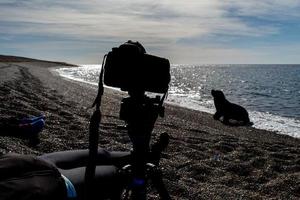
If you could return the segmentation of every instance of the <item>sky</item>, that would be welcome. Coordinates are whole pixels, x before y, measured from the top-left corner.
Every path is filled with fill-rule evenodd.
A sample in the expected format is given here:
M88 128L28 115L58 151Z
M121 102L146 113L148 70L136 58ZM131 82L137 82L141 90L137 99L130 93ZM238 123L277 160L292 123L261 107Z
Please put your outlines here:
M101 64L102 58L112 47L116 47L128 40L138 41L144 45L147 53L167 58L174 64L236 64L240 63L247 64L300 64L300 0L87 0L53 0L49 1L41 0L0 0L0 54L22 56L35 58L68 62L78 64Z

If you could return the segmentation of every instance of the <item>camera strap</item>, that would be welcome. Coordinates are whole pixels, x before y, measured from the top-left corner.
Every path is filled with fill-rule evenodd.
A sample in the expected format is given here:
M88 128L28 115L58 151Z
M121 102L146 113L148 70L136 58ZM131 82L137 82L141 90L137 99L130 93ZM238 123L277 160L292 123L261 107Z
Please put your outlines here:
M105 54L102 62L101 70L99 78L98 88L98 92L96 97L92 105L93 108L96 104L96 110L99 109L100 109L102 96L104 91L103 82L104 66L104 64L106 60L107 54Z
M164 93L164 94L161 100L159 105L162 106L165 99L167 98L168 92Z
M94 182L96 165L98 148L99 134L99 129L101 118L101 113L100 109L102 96L104 92L103 81L103 77L104 65L106 58L106 54L103 59L101 70L99 78L98 89L97 97L96 97L92 106L92 107L96 106L96 108L90 120L89 129L89 155L86 169L85 174L85 199L88 200L93 198L94 197L94 193L96 190L95 184Z

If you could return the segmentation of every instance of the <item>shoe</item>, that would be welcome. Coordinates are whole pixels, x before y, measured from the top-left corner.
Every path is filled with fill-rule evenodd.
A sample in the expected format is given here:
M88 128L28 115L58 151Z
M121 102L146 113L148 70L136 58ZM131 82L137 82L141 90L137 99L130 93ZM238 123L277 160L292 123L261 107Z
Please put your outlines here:
M45 122L45 115L41 115L36 117L35 116L33 117L20 119L19 122L21 124L31 123L38 120L43 119Z

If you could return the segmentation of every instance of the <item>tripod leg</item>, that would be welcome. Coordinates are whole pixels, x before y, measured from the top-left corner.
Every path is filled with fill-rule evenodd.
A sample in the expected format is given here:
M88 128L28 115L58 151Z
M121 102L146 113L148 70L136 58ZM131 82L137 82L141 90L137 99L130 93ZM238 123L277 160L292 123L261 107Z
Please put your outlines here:
M153 185L156 189L159 195L162 200L171 200L171 198L166 188L164 182L163 184L162 176L161 172L159 170L155 170L155 172L151 174L151 178L150 176Z

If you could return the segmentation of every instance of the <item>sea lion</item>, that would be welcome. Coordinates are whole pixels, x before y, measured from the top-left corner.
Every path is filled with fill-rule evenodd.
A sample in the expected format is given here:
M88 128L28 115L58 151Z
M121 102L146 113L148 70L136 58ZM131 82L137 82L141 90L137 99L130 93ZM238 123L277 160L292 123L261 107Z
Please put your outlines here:
M246 109L243 107L239 105L229 102L225 97L225 96L223 92L219 90L211 90L211 93L214 99L214 103L216 110L216 112L213 117L215 120L219 120L222 116L223 118L222 122L225 124L230 125L251 125L254 123L250 122L249 115ZM238 122L234 123L233 123L229 120L234 120Z

